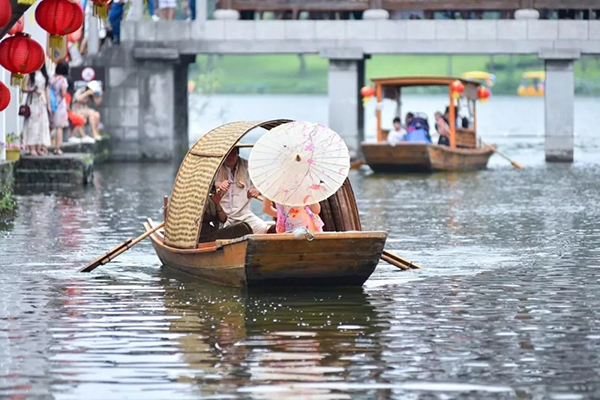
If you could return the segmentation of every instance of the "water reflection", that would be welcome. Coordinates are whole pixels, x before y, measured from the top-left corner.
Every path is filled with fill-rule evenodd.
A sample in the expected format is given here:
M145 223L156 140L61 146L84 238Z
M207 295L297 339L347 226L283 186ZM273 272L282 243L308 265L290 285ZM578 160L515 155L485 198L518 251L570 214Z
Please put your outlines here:
M299 383L360 381L377 378L382 351L376 337L386 326L381 323L363 288L326 290L311 287L301 291L248 291L190 282L172 274L175 278L165 282L165 302L167 314L180 316L170 326L170 331L181 335L178 339L187 364L195 371L193 377L185 377L199 384L203 393L218 393L226 388L236 393L238 386L245 386L243 392L252 398L298 398L309 395L317 399L348 398L346 394L336 393L332 389L304 387Z
M590 153L596 162L539 166L516 172L508 165L468 174L394 175L382 177L363 170L350 173L365 229L388 229L388 247L426 266L425 270L402 272L382 262L362 289L318 291L304 286L295 292L259 291L219 288L163 271L149 243L143 243L87 276L73 272L125 238L139 234L146 216L159 220L163 195L170 192L177 166L107 164L97 169L95 186L76 190L18 191L18 214L0 225L0 397L80 399L104 397L154 399L228 398L405 399L499 399L600 398L597 367L600 363L600 280L600 220L599 153ZM541 153L540 147L527 151Z

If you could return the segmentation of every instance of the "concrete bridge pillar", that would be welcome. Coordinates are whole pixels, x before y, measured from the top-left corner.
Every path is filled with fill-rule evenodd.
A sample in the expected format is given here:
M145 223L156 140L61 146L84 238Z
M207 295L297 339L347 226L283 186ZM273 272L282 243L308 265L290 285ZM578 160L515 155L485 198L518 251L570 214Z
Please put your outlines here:
M352 158L357 157L360 153L360 142L364 140L364 127L362 103L360 99L360 89L364 84L364 62L365 58L362 50L350 49L333 49L321 52L321 56L329 59L328 78L329 112L329 127L342 136L348 147Z
M553 50L548 52L541 51L540 56L545 62L546 79L545 86L545 157L547 162L573 162L574 136L574 74L573 67L575 59L579 58L580 53L562 51L558 52Z

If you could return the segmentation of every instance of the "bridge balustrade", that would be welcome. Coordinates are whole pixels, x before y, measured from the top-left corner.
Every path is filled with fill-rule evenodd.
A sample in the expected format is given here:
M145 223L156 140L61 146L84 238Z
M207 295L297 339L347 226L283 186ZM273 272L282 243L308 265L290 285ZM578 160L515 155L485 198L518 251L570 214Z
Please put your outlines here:
M592 16L595 10L597 18L600 18L600 0L449 0L226 0L219 2L219 8L234 9L242 12L242 18L254 18L253 13L274 12L277 19L298 19L301 12L308 12L309 19L333 19L338 18L347 19L351 14L356 18L361 18L361 12L371 9L384 9L392 13L407 11L423 11L423 18L432 19L435 12L458 12L467 19L473 12L476 17L481 17L482 13L492 11L500 12L501 18L511 18L517 9L532 8L544 11L564 10L588 12L587 16Z

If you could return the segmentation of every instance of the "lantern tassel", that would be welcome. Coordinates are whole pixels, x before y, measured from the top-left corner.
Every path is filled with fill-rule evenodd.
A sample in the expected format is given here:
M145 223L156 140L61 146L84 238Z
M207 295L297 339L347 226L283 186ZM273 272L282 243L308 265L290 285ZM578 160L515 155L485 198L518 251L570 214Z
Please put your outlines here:
M64 38L63 36L55 35L50 35L49 40L49 45L50 49L61 49L64 45Z
M102 19L106 19L108 14L107 8L107 4L105 3L94 3L93 8L93 15L98 17Z
M363 103L363 107L365 107L367 103L371 100L371 97L363 97L362 101Z
M23 88L24 82L24 75L19 73L12 73L11 75L11 79L10 81L12 86L21 87Z

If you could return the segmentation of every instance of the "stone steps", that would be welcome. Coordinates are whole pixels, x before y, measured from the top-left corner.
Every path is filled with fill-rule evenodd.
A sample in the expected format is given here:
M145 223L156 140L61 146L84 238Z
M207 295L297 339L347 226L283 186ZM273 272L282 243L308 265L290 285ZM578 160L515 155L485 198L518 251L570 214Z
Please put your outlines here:
M15 166L15 182L19 185L37 184L56 185L86 185L92 181L93 173L93 159L89 154L75 153L66 153L60 156L55 155L35 156L22 156Z

